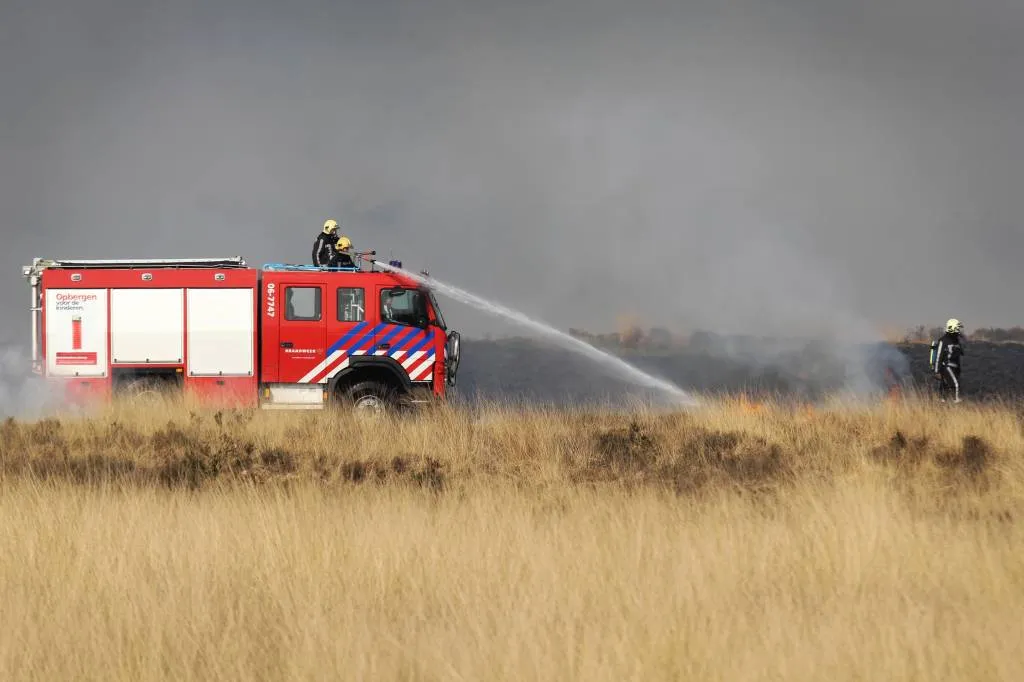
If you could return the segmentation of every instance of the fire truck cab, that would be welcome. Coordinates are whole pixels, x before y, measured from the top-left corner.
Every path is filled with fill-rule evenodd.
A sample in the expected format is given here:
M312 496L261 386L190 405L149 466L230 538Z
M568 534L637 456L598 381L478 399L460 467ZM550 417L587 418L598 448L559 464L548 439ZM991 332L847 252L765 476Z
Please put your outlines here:
M32 371L64 385L67 397L76 402L108 399L120 393L169 388L198 398L202 403L280 409L320 409L332 403L374 409L446 399L447 389L455 384L460 355L460 333L449 330L427 278L415 278L390 269L381 271L373 261L348 269L282 264L250 268L241 257L212 259L76 260L36 259L22 270L32 291Z

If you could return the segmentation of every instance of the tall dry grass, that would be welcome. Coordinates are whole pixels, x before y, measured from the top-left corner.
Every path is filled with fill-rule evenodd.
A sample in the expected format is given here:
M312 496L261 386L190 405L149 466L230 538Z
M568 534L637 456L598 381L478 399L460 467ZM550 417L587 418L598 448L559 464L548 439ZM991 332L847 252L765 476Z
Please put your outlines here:
M93 417L0 425L0 679L490 679L839 679L1022 679L1024 629L1024 538L1019 521L1024 509L1024 422L1012 406L950 409L911 403L812 410L719 402L689 414L626 414L440 410L393 421L324 413L205 413L181 407L118 406Z

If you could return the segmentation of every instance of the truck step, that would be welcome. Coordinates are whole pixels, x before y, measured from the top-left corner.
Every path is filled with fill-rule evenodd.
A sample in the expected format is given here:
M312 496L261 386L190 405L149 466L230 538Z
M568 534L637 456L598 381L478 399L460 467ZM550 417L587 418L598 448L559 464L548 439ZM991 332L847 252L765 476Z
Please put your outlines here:
M320 410L324 409L324 403L261 403L261 409L268 410L297 410L301 409L310 410Z

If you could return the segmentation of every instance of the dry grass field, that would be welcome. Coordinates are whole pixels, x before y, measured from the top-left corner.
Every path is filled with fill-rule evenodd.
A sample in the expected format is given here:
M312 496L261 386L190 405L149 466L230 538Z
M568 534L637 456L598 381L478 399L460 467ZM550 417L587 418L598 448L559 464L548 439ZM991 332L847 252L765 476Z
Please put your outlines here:
M327 413L206 413L180 406L119 405L93 416L0 424L0 679L79 680L363 679L386 680L1024 680L1024 419L1014 406L944 407L906 402L814 409L727 401L679 415L639 409L633 414L440 410L393 420Z

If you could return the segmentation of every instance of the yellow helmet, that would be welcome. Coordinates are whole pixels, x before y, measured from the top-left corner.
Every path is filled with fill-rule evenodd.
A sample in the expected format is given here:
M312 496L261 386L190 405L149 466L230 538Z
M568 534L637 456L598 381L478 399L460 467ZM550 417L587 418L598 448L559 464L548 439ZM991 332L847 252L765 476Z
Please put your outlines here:
M958 319L952 318L947 321L946 326L946 331L949 333L961 333L963 329L963 325Z
M337 230L339 226L337 222L333 219L328 219L323 226L323 232L327 234L331 234Z
M342 235L338 240L336 247L339 251L340 250L348 249L352 247L352 243L350 239L346 236Z

